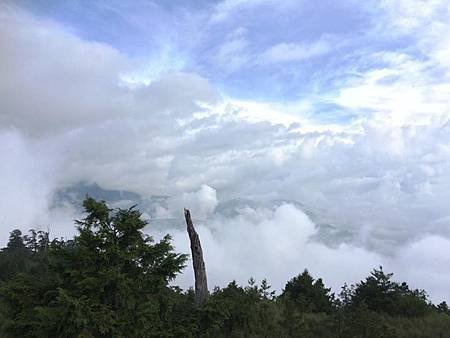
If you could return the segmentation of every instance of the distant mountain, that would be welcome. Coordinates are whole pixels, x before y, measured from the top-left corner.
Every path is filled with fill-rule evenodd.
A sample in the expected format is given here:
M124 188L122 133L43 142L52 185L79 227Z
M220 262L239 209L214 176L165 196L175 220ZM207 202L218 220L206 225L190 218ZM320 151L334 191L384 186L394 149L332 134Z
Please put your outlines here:
M293 205L303 210L303 205L297 201L283 200L277 200L257 201L249 199L243 198L235 198L220 203L216 208L215 212L228 217L236 217L240 213L239 211L244 208L259 209L264 209L273 210L277 208L283 204L288 203Z
M111 208L126 208L136 205L150 220L150 226L156 229L163 229L184 227L184 220L182 217L178 218L156 218L157 213L156 210L160 207L168 209L168 204L169 196L159 195L153 195L148 197L144 197L134 192L123 190L119 190L105 189L95 183L82 182L60 189L54 194L53 203L54 208L69 206L80 212L80 216L83 210L82 206L82 202L87 195L99 200L104 200ZM322 241L330 245L335 245L347 241L351 241L353 237L352 233L344 228L337 226L330 220L325 217L326 212L306 206L298 201L285 199L279 199L263 201L257 201L245 198L233 198L219 203L214 212L229 219L238 216L244 208L274 210L284 204L291 204L305 212L318 227L317 237Z
M54 194L52 206L55 207L60 207L65 205L69 205L82 212L82 203L86 196L92 197L98 200L104 200L110 207L115 208L121 207L122 208L130 207L136 204L140 210L152 216L155 214L155 209L158 205L167 209L167 201L170 196L161 196L155 195L148 197L143 197L136 193L124 190L117 190L105 189L94 183L81 182L61 189Z

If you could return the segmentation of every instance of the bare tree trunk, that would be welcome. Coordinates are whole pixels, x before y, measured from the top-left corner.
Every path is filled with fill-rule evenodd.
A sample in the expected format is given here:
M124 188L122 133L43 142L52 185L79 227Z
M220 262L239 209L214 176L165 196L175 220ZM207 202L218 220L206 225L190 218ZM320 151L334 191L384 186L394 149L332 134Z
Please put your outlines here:
M197 233L194 228L191 217L189 209L184 209L184 213L186 221L188 234L190 239L192 256L195 279L195 303L198 307L205 303L208 296L208 292L207 279L205 265L203 258L203 254L199 237Z

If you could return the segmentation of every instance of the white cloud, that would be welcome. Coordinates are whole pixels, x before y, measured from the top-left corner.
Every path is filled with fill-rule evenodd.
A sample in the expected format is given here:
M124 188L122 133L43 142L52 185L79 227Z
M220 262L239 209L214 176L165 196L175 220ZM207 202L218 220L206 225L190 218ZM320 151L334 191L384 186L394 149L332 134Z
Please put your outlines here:
M369 111L369 117L392 126L399 126L415 124L427 125L433 121L449 118L450 110L450 98L444 94L450 90L450 84L447 79L438 79L433 75L432 70L443 66L430 61L420 61L409 55L401 53L384 52L386 53L378 53L368 56L371 60L380 60L385 64L380 67L371 69L360 74L359 78L350 80L349 83L339 88L337 96L331 100L343 107L351 109L357 114L366 117Z
M444 0L384 0L379 3L380 8L387 14L390 25L396 27L399 31L399 33L408 34L415 30L422 31L422 32L430 29L429 24L438 24L440 20L445 20L449 13L450 7L448 1Z
M342 244L333 248L320 243L314 237L318 229L305 213L292 205L284 204L274 210L245 208L235 217L226 219L218 214L206 223L197 220L196 226L201 238L209 281L211 288L216 285L225 286L232 278L243 284L251 277L261 281L265 277L276 290L281 291L287 281L307 268L316 276L322 277L327 285L332 286L334 292L339 292L344 283L353 283L358 282L368 275L371 269L381 265L395 272L395 280L407 280L412 287L430 289L433 301L440 302L447 297L447 289L450 273L449 266L450 251L446 250L450 240L435 236L429 236L400 248L394 256L385 256L354 245ZM185 252L190 252L188 238L184 230L173 229L175 245ZM177 281L186 287L192 284L193 275L189 266L185 274L181 275ZM414 261L414 269L407 268ZM437 277L430 280L429 276Z
M259 63L273 63L296 62L303 61L329 54L333 49L333 40L329 37L326 36L312 42L288 43L280 43L273 46L263 52L259 59Z
M8 231L17 228L21 228L27 231L29 227L41 227L48 224L50 218L48 210L51 194L56 187L58 175L55 169L58 165L58 160L55 156L56 150L54 145L45 141L36 143L30 142L22 137L19 133L12 131L0 132L0 157L2 165L0 167L0 221L1 233L0 242L4 244L8 237Z
M215 64L220 65L223 71L228 72L234 72L240 69L244 65L251 61L251 57L247 50L248 42L246 38L244 33L239 33L237 34L233 34L219 46L216 52L212 56L212 60Z
M450 276L449 272L450 260L450 239L437 236L424 236L424 237L399 250L391 260L386 262L386 268L397 271L399 276L408 281L414 281L416 286L430 291L432 300L437 303L443 300L448 300L448 285L450 285ZM410 268L412 263L415 268Z
M279 5L278 1L270 0L223 0L216 5L211 16L210 21L213 23L219 23L224 21L230 16L235 13L239 10L245 9L254 8L261 5L269 3L270 4L275 4Z
M50 131L55 132L97 122L122 113L118 108L126 104L126 96L118 86L118 73L125 70L127 66L127 59L114 49L104 44L84 41L65 31L54 22L37 19L18 9L2 5L0 9L0 43L2 47L0 58L0 86L2 90L2 105L0 113L0 122L2 127L17 127L30 134L36 135Z
M377 17L376 22L378 23L370 33L378 37L391 38L408 38L412 40L412 44L409 49L415 48L422 53L420 61L427 61L436 62L443 66L439 73L449 75L450 63L448 56L450 52L450 3L446 0L385 0L380 2L375 6Z
M202 218L211 216L219 200L241 197L262 201L287 199L299 201L316 215L315 223L331 225L336 233L324 233L299 210L291 206L280 207L276 211L247 209L239 217L225 220L213 216L201 230L213 283L236 278L269 277L277 287L306 266L333 285L360 278L380 262L389 264L414 286L429 288L436 297L442 294L450 273L442 267L442 282L426 283L421 276L401 267L404 262L424 254L417 270L440 274L431 263L436 259L436 246L443 252L442 265L447 261L445 247L449 236L450 132L446 48L438 41L424 60L410 51L373 53L367 52L344 72L357 73L358 79L343 78L332 89L293 104L258 102L221 97L206 78L190 73L161 73L148 83L125 87L119 77L132 72L133 61L110 46L82 40L54 23L35 18L21 11L1 7L0 102L0 156L3 161L0 212L4 218L1 225L5 233L14 225L33 226L66 217L47 214L48 196L59 186L83 180L97 182L104 187L131 190L145 195L166 194L174 197L169 210L159 210L159 216L167 216L186 205ZM323 102L337 104L340 109L353 112L357 117L349 123L330 125L311 120L311 111ZM283 45L271 56L281 62L305 59L327 48L310 45ZM224 55L238 53L238 41L224 49ZM334 270L341 261L348 262L342 272ZM333 242L336 248L327 247L322 241ZM175 235L182 248L181 232ZM368 67L365 58L376 66ZM67 230L64 225L55 234ZM240 39L239 33L229 39Z
M171 197L169 201L168 215L175 218L180 215L181 211L185 208L189 209L195 212L195 216L203 219L211 215L214 211L218 203L217 197L216 190L209 186L203 183L199 190L192 192L184 192L180 195Z

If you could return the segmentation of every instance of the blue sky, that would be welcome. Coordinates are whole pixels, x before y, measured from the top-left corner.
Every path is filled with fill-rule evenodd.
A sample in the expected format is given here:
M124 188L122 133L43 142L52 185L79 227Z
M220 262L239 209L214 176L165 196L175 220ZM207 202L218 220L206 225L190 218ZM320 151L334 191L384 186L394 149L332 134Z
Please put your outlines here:
M363 278L370 267L382 264L416 287L428 289L436 301L448 296L450 281L450 101L450 4L448 0L415 0L321 1L293 0L151 1L71 1L17 0L0 2L0 155L4 164L0 169L0 226L6 235L10 224L22 224L26 229L37 224L58 224L52 231L59 236L70 236L76 216L71 208L51 209L52 197L58 189L80 182L94 182L107 189L124 189L144 195L169 195L170 204L158 207L158 218L178 217L184 205L206 222L199 225L201 237L206 238L212 283L222 284L233 278L244 282L251 276L271 279L276 287L306 266L334 287ZM224 219L215 211L219 205L234 199L244 201L234 219ZM188 250L185 234L171 228L177 247ZM332 225L333 233L323 233L323 224ZM275 200L291 201L282 207ZM312 220L306 215L309 211L317 216ZM232 260L242 260L238 269ZM189 275L182 286L190 285ZM258 257L248 255L258 250Z
M163 73L175 71L193 72L206 78L224 94L239 99L274 102L297 102L315 95L314 118L339 123L346 123L352 120L354 113L329 98L336 95L342 85L363 76L372 69L384 68L386 64L377 53L394 53L407 56L415 60L426 61L428 56L422 52L417 45L419 37L415 29L406 31L392 24L392 9L401 11L407 2L399 5L388 1L322 1L318 3L307 1L233 0L221 1L64 1L36 1L20 0L19 4L39 16L54 20L82 39L101 42L110 45L134 60L136 65L131 73L133 81L147 82ZM417 2L408 6L415 10L428 5ZM387 78L383 81L391 81L395 77ZM411 13L397 13L405 16Z
M37 15L55 20L82 38L108 44L136 60L140 66L135 72L137 78L143 80L154 77L161 72L178 71L195 72L207 78L226 94L238 98L274 101L295 101L314 93L330 93L342 82L355 76L358 72L379 66L377 60L365 60L367 56L380 51L407 52L415 56L419 55L410 42L411 36L398 34L394 31L384 36L373 33L377 26L383 19L384 10L372 1L322 1L318 3L306 1L180 1L139 1L130 2L120 1L18 1L25 7Z

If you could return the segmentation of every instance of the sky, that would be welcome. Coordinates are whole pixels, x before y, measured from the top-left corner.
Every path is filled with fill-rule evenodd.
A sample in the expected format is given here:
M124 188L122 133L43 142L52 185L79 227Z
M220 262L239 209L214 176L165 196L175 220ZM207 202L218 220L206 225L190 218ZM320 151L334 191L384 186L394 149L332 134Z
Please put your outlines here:
M337 292L344 282L353 283L362 279L372 268L382 265L413 287L425 288L433 301L450 300L450 4L449 0L370 0L316 1L298 0L148 1L97 1L5 0L0 3L0 222L3 242L12 227L51 227L56 235L69 236L73 217L62 210L51 210L52 195L59 189L80 182L96 182L103 188L133 191L143 196L170 195L169 207L160 209L158 217L182 217L182 206L191 207L203 242L210 285L225 285L228 281L266 278L279 291L287 280L307 268ZM237 214L226 219L215 210L220 203L235 199L260 202L241 204ZM168 228L178 250L189 252L186 234L178 228ZM177 280L184 287L194 284L190 268ZM331 224L334 232L322 233L319 224Z

